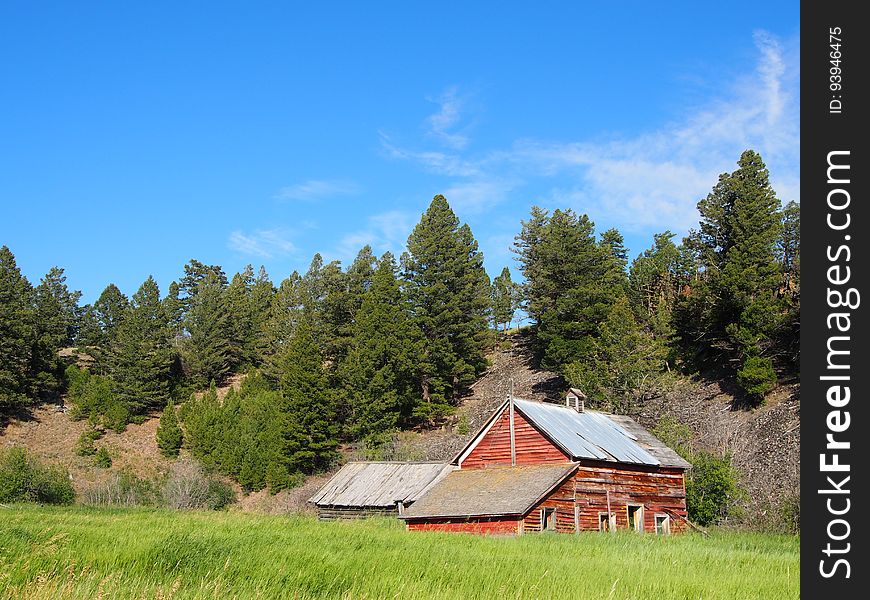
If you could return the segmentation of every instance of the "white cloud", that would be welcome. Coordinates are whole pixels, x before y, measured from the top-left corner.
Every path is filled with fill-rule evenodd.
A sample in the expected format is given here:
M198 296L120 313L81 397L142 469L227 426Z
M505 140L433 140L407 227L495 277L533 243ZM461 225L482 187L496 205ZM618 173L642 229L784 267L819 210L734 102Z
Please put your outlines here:
M447 198L452 208L457 212L467 215L485 212L503 201L517 184L511 180L500 180L475 179L468 181L462 181L453 183L443 191L443 195Z
M769 169L774 187L783 202L799 199L799 163L800 143L799 110L799 39L781 40L766 31L757 31L753 38L759 56L752 72L737 80L714 82L723 92L701 105L685 105L683 117L634 136L596 141L556 142L544 140L517 140L508 147L475 154L465 152L465 143L449 143L462 114L457 88L452 88L439 98L441 110L428 118L429 136L450 147L450 152L437 149L410 150L398 146L381 133L381 144L391 158L413 162L428 171L449 178L442 191L456 209L467 214L487 213L521 189L530 189L535 182L535 203L569 207L629 231L652 231L670 228L680 233L697 224L696 202L710 192L720 173L733 171L740 154L749 147L761 153Z
M410 212L394 210L382 213L369 217L365 228L350 233L341 238L333 254L335 258L349 263L365 245L370 245L377 256L389 250L398 258L404 250L407 238L414 226L415 218Z
M228 244L229 248L242 254L266 258L271 258L288 255L294 253L296 249L295 245L288 239L288 232L276 229L258 230L249 233L245 233L241 231L234 231L229 235Z
M440 175L464 177L474 176L480 173L480 168L472 162L455 153L447 153L439 151L415 151L397 147L385 133L379 132L380 142L382 147L390 158L414 162L423 166L426 170Z
M315 201L330 197L342 195L351 195L358 194L361 190L360 186L354 182L339 180L332 181L320 180L309 180L304 182L282 188L274 197L283 200Z
M459 96L457 86L450 87L438 97L432 101L440 105L439 111L429 116L426 120L428 128L428 135L436 139L443 144L453 149L460 150L466 147L470 140L464 133L451 131L459 122L461 118L461 110L463 106L463 101Z

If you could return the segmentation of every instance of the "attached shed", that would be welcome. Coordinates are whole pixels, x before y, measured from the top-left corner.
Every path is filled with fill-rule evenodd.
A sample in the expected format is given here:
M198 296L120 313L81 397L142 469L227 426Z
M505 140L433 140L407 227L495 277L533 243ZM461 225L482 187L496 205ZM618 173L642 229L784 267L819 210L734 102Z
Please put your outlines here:
M343 466L309 501L315 504L320 519L327 520L339 518L362 518L372 516L398 516L449 473L455 469L451 464L430 462L352 462Z
M526 515L573 474L578 466L573 464L563 465L534 465L457 470L450 473L437 485L398 518L405 520L409 530L435 530L461 532L508 534L522 533Z
M625 529L664 534L682 530L686 525L685 472L691 465L629 417L584 410L581 392L571 389L566 405L536 402L516 398L503 403L451 463L460 469L433 487L413 510L401 515L411 529L429 529L506 532L512 527L518 532L553 530L561 532ZM536 498L529 504L529 495L507 512L503 504L526 490ZM561 470L565 474L542 494L545 471L555 474ZM441 514L431 507L435 499L451 498L449 503L442 501L454 514ZM504 485L495 482L512 482Z

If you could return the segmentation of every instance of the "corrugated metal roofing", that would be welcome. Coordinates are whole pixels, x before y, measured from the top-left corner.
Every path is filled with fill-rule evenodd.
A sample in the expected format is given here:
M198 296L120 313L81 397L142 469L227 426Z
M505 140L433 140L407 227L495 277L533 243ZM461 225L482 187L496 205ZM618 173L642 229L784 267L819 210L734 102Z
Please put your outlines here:
M451 465L440 463L359 462L352 462L343 466L309 501L321 506L366 507L393 507L400 501L407 504L415 501L445 476L455 468Z
M523 515L556 486L577 469L577 464L543 465L456 470L450 473L401 515L401 519L452 517Z
M678 455L675 451L667 446L660 440L654 436L631 418L623 415L608 415L609 418L630 433L636 436L636 442L648 452L661 462L661 466L682 468L687 469L691 468L691 464Z
M609 418L606 414L594 411L578 412L572 408L554 404L515 399L515 407L536 426L542 430L574 457L659 466L661 462L637 443L638 437Z

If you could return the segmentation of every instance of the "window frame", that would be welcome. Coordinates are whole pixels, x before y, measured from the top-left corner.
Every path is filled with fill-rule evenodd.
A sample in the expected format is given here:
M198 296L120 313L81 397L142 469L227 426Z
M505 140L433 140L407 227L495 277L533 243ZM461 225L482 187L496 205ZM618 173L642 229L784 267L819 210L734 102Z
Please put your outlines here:
M645 532L644 521L644 514L645 508L643 504L638 504L628 503L626 506L626 510L627 524L628 528L641 533Z

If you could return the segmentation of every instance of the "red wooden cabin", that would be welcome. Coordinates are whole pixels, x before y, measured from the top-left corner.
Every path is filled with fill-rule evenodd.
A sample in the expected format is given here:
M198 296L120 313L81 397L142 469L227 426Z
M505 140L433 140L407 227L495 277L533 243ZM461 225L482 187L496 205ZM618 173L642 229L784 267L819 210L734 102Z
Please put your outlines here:
M400 516L411 530L465 531L487 533L519 533L537 531L577 532L587 530L633 529L641 532L672 533L686 528L686 513L684 472L692 466L629 417L584 410L581 392L571 389L565 406L517 399L503 403L451 463L457 467Z

